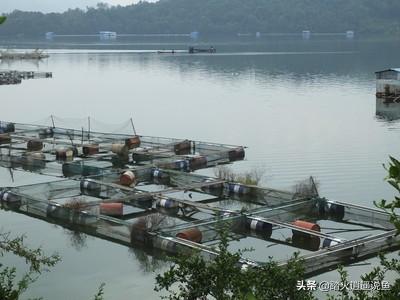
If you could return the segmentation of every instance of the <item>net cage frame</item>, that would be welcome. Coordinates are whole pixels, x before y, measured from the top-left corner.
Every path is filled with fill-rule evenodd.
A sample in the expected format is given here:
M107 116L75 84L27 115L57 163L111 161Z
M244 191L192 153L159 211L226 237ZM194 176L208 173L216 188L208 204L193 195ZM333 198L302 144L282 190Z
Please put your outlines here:
M294 192L244 184L192 173L196 170L233 162L244 159L246 147L181 139L136 135L94 132L82 130L5 122L1 121L0 127L11 131L1 134L5 137L0 142L0 166L63 178L59 180L21 186L1 188L1 203L2 207L69 228L73 227L88 234L133 247L150 248L174 254L198 251L205 257L213 259L219 253L214 246L218 243L220 226L229 228L228 240L241 240L251 237L267 242L303 250L301 257L306 261L306 274L313 274L324 271L338 263L364 259L383 249L395 249L398 238L389 214L379 210L320 197L311 178L313 194L301 195ZM300 226L297 220L322 224L328 222L343 226L376 230L377 234L349 237L342 234L333 234L324 229L318 231ZM70 160L56 158L57 148L81 147L94 144L98 146L94 153L73 155ZM134 183L130 185L122 184L121 178L127 171L134 175ZM257 267L267 262L242 258L241 263ZM184 238L182 233L191 232L202 236ZM123 148L123 153L115 153L113 144ZM129 141L136 142L134 147L127 146ZM311 250L306 243L318 245ZM66 168L71 173L66 176ZM137 137L140 141L130 140Z

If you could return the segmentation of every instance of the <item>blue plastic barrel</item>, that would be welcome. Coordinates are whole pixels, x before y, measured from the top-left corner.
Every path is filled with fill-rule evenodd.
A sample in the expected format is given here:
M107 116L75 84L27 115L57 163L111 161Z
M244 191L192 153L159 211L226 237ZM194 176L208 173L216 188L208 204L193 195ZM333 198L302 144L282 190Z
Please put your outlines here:
M58 204L48 204L47 209L47 217L58 219L66 221L70 219L70 213L71 213L70 209L69 209Z
M249 229L253 231L262 232L267 232L272 230L272 224L268 223L264 221L250 218L247 218L246 220L246 224Z
M229 183L225 185L225 187L228 191L228 192L236 194L242 195L247 193L247 191L246 187L240 184L236 183Z
M82 194L92 196L97 197L100 195L101 191L101 185L98 183L94 182L90 180L81 180L80 183L80 189Z
M189 161L185 160L179 160L175 161L175 169L184 171L188 171L189 169Z
M19 209L21 205L21 197L18 195L10 191L1 191L0 194L0 201L7 207L11 209Z
M179 202L173 200L168 198L162 198L164 199L160 199L157 203L158 208L159 207L168 208L175 208L179 207Z
M331 247L339 244L340 243L342 242L339 240L332 239L326 238L323 242L323 246L321 247L326 248Z
M345 213L345 208L344 206L339 204L333 203L328 202L327 205L329 216L336 220L343 220Z
M151 171L151 176L154 178L160 179L164 179L169 177L169 175L160 169L156 168L153 168Z

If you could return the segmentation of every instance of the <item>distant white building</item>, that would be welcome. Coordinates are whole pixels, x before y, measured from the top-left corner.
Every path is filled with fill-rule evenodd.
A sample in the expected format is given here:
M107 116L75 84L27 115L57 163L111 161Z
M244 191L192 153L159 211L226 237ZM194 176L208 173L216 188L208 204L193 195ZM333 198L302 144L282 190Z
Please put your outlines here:
M311 31L307 30L303 30L305 31L302 31L302 35L303 39L307 40L310 39L311 35Z
M381 71L376 72L376 96L379 97L389 97L400 96L400 68L390 68L392 69L388 69Z
M352 39L356 36L355 35L354 31L350 30L349 30L347 31L346 32L346 38L348 39Z
M116 32L108 31L100 31L99 33L100 39L115 39L117 38L117 34Z
M53 38L55 34L54 32L46 32L45 34L45 38L49 40L53 39Z

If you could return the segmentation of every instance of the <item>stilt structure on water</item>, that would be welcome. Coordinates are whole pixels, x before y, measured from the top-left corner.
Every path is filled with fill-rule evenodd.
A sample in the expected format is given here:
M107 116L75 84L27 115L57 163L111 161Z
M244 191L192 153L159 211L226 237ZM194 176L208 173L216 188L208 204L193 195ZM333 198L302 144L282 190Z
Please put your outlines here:
M393 102L400 102L400 68L391 68L381 71L375 72L376 76L376 97L383 100L388 103Z
M292 192L243 184L191 173L196 170L245 159L245 147L181 139L93 132L63 128L0 122L0 167L27 171L61 178L54 181L15 187L2 187L0 195L2 208L56 224L94 236L131 247L139 247L151 253L166 252L170 254L189 253L194 250L199 251L205 258L213 259L218 253L214 246L219 241L218 226L222 221L230 228L229 237L257 247L262 247L262 256L242 258L241 264L256 267L268 261L271 254L269 246L281 247L280 265L287 264L286 259L295 251L299 251L305 262L305 271L308 276L336 268L338 264L345 264L366 259L382 251L398 248L400 238L390 220L389 214L376 209L327 199L320 197L311 177L308 192Z

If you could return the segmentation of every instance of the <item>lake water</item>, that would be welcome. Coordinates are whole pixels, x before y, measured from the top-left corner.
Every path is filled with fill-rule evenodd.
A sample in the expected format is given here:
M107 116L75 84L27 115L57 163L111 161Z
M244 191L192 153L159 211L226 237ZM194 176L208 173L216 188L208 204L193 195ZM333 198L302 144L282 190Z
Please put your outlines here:
M195 139L247 146L246 160L232 165L235 170L244 171L260 165L266 170L262 185L288 190L298 181L312 175L320 181L320 194L331 199L372 206L372 201L393 196L393 191L384 181L385 171L382 166L388 159L388 155L397 156L400 147L398 115L399 107L389 107L377 102L375 96L375 71L397 66L400 42L365 40L258 40L210 41L204 44L216 46L218 53L191 55L185 53L157 54L154 49L187 49L188 41L176 39L159 41L118 40L110 43L91 40L59 40L49 43L20 41L4 42L4 46L14 45L19 48L49 47L50 58L37 63L28 61L2 62L0 68L53 72L53 79L24 80L20 85L0 87L0 96L2 100L1 119L24 123L50 123L49 115L56 115L56 125L84 126L88 115L93 121L93 130L103 130L108 122L116 128L132 117L139 134ZM50 273L45 273L25 297L42 296L46 299L90 299L101 282L106 282L106 299L158 299L158 294L153 291L155 274L165 267L165 263L137 249L131 249L89 236L75 234L63 228L11 212L0 211L1 229L18 234L26 233L28 242L36 246L42 245L47 252L58 251L63 259ZM0 169L0 186L19 185L48 179L21 172L15 172L13 183L8 170ZM21 267L23 263L12 257L5 256L7 262ZM209 169L200 173L213 174Z

